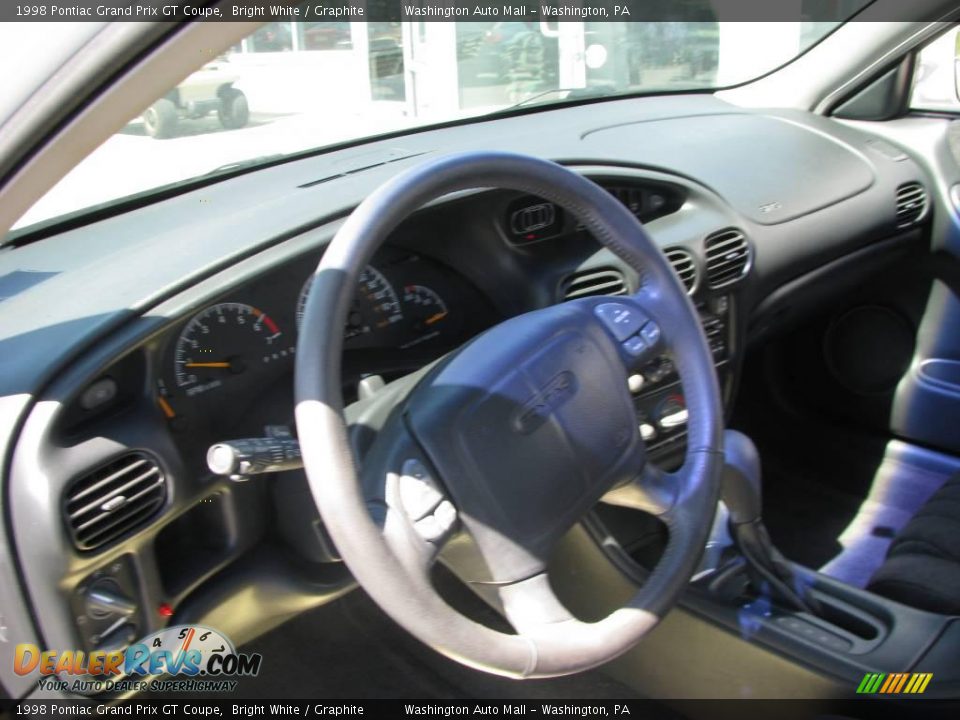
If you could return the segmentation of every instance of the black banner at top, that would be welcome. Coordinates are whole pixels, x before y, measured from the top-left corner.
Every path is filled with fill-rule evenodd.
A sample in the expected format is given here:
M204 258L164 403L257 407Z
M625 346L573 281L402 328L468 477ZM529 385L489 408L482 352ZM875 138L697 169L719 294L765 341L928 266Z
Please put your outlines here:
M148 21L159 22L214 21L395 22L411 21L426 22L516 21L521 22L674 22L777 21L836 22L848 20L891 21L927 21L944 19L944 3L927 0L799 0L784 2L777 0L614 0L371 0L23 0L5 0L0 5L0 22Z

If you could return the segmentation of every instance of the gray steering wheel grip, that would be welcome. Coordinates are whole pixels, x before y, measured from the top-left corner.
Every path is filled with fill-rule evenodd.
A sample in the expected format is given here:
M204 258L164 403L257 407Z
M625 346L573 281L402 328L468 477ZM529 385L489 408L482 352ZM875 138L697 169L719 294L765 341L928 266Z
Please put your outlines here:
M473 152L436 157L389 180L357 207L326 250L312 282L297 350L295 385L296 419L309 486L325 525L355 578L387 614L428 646L464 664L509 678L550 677L581 671L603 664L633 647L675 603L695 569L708 535L718 498L722 450L722 407L712 360L695 309L662 253L634 217L600 186L555 163L525 155L494 152ZM591 234L641 274L641 290L634 296L663 328L666 344L673 351L689 409L688 447L682 469L673 478L681 487L675 506L663 517L671 530L667 548L654 571L627 605L597 622L587 623L571 618L561 607L557 621L535 622L516 636L497 632L476 623L450 608L437 594L425 573L410 572L409 565L398 560L370 515L358 481L358 470L348 437L341 388L343 329L359 275L381 243L400 222L429 202L454 192L479 188L505 188L549 199L574 214ZM518 583L518 592L532 590L524 582ZM545 597L550 589L531 588ZM540 575L529 583L546 582Z

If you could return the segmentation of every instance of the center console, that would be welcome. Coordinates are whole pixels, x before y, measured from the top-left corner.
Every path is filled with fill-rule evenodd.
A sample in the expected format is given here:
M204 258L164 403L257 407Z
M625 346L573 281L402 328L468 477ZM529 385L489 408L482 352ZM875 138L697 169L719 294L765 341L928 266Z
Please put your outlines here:
M911 678L922 677L924 698L960 698L960 674L955 667L960 640L960 621L956 618L912 608L788 561L774 549L763 525L759 453L748 436L729 430L725 434L721 500L701 564L679 604L687 616L706 620L711 626L724 629L715 640L714 654L724 653L732 663L748 656L756 645L771 649L784 671L812 672L833 684L838 697L888 693L897 694ZM600 506L586 524L597 545L632 584L642 586L665 546L668 531L651 515ZM666 438L652 447L661 452L665 442L683 443L683 430L673 426L682 396L675 381L664 380L637 394L638 408L665 430ZM682 656L664 662L687 662Z

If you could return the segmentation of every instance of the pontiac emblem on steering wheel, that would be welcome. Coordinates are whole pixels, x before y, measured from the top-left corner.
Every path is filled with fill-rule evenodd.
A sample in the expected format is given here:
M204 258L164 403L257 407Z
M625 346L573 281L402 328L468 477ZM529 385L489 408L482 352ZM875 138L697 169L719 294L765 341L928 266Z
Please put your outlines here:
M555 376L524 404L515 414L513 422L514 427L522 434L530 434L544 424L551 414L576 394L577 384L575 375L569 371L563 371Z

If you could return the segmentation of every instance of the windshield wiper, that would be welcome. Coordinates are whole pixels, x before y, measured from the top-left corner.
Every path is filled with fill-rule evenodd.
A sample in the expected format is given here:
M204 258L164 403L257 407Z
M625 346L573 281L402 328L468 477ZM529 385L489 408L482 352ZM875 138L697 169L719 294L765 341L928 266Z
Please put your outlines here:
M602 86L595 86L591 87L565 88L557 88L543 91L530 96L507 108L509 110L523 107L529 104L534 103L548 97L562 93L568 93L562 100L574 100L608 96L615 94L616 90L612 87Z
M281 153L276 154L260 156L228 163L219 166L205 173L206 176L218 174L253 167L283 159L285 155Z

